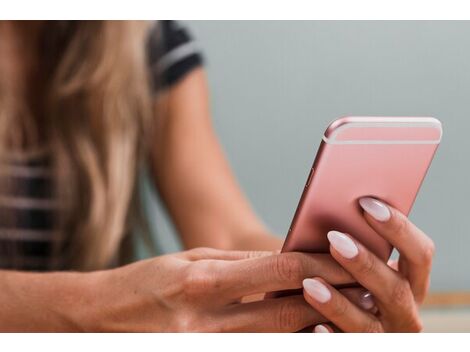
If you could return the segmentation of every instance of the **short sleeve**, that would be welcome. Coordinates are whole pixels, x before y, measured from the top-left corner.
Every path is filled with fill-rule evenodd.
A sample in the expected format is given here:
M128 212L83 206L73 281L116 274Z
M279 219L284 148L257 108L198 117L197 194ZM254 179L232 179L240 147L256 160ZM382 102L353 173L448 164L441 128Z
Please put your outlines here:
M167 88L179 81L196 68L202 66L203 62L202 56L196 42L186 28L178 22L166 20L164 21L157 21L153 24L149 33L147 45L148 60L151 84L154 91Z

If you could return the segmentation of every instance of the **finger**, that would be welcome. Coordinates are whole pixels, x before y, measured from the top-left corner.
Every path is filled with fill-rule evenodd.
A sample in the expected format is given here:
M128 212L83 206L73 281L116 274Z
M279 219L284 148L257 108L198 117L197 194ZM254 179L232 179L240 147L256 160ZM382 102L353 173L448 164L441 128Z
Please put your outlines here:
M361 198L359 202L365 213L365 218L369 224L376 232L387 240L395 247L399 250L400 254L406 257L410 262L421 265L431 261L434 249L432 240L428 237L418 228L403 214L396 209L378 200L371 198Z
M259 293L269 292L283 290L297 289L301 288L303 279L321 274L326 279L333 284L349 284L355 281L349 273L343 268L328 254L313 254L292 252L238 261L228 261L223 263L223 267L221 281L221 285L229 288L232 299Z
M256 302L232 305L227 307L224 313L226 317L227 330L238 332L295 332L301 330L310 325L321 323L327 321L323 317L308 304L301 295L292 296L265 300Z
M375 312L377 308L374 301L373 296L369 291L363 288L356 287L352 288L342 288L338 290L353 303L359 307L363 309L368 311ZM243 297L242 302L249 302L259 300L261 294L257 294L249 296ZM277 295L261 295L261 297L269 298L280 297ZM288 293L281 296L287 296L292 295L297 293L286 292Z
M400 252L400 256L405 258L409 265L407 265L407 274L414 294L417 300L421 300L425 295L429 287L431 267L434 254L434 245L431 239L427 236L418 228L404 215L396 209L387 205L382 202L372 198L361 198L359 202L361 206L366 212L365 217L370 226L380 235L392 244Z
M328 284L323 279L317 278L312 279L306 279L303 283L305 300L317 311L323 316L334 324L340 329L346 332L381 332L383 329L379 320L373 315L359 308L338 291Z
M347 235L336 231L330 231L327 236L331 244L330 251L333 257L347 270L352 274L363 287L368 289L374 296L374 299L380 311L395 319L405 319L409 315L414 314L415 308L415 301L408 281L399 273L394 270L359 243Z
M185 259L192 261L208 259L221 260L241 260L245 259L256 258L273 255L275 252L265 251L234 251L222 250L211 248L201 247L182 252Z

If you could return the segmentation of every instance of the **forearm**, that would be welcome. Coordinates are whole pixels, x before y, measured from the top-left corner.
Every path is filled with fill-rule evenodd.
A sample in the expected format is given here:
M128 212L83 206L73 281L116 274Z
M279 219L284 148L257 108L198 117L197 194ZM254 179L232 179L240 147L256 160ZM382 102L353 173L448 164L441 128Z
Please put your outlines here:
M36 273L0 270L0 331L61 331L66 332L87 330L89 320L97 304L92 304L95 299L95 295L99 293L96 284L99 280L99 273L76 273L70 272Z
M283 244L283 239L280 238L271 234L267 230L263 231L253 231L242 233L237 236L234 236L234 244L233 249L242 250L255 250L272 251L276 251L281 249Z

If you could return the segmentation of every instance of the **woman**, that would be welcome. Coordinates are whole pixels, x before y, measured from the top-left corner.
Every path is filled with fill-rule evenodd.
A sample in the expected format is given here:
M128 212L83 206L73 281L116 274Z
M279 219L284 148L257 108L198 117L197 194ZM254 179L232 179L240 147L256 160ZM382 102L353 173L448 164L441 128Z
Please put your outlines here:
M210 122L207 87L201 58L186 31L175 22L61 22L0 22L0 156L2 164L0 175L0 251L0 331L297 331L313 325L316 332L349 331L421 331L417 307L428 289L433 247L431 240L396 210L374 199L366 198L360 201L369 225L401 251L398 265L387 266L349 236L335 232L330 232L331 254L277 253L282 242L270 234L253 212L238 187L218 144ZM145 164L149 165L156 185L188 250L128 264L132 247L129 232L139 214L136 186L137 175ZM266 292L303 287L304 294L267 300L256 298ZM365 289L335 289L332 285L349 284L358 281Z

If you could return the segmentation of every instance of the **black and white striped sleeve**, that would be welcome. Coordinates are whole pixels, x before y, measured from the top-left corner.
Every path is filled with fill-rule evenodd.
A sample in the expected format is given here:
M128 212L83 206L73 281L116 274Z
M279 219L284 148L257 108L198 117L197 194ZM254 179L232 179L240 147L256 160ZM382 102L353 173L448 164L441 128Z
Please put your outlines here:
M154 90L164 89L178 82L190 72L203 64L202 56L196 43L187 29L178 22L166 20L164 21L158 21L153 25L148 38L148 53L151 83Z

